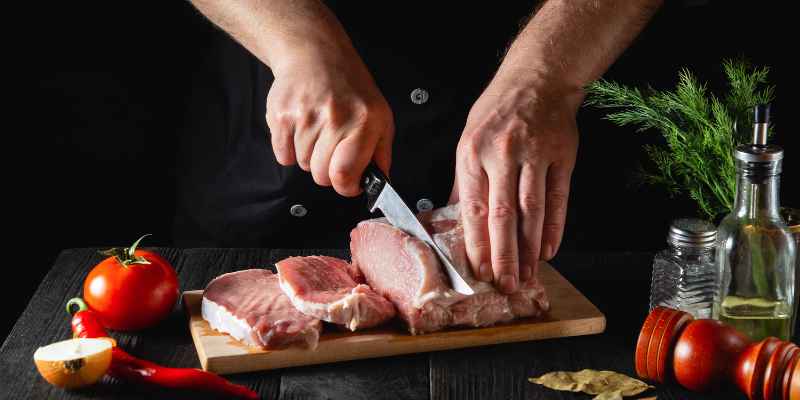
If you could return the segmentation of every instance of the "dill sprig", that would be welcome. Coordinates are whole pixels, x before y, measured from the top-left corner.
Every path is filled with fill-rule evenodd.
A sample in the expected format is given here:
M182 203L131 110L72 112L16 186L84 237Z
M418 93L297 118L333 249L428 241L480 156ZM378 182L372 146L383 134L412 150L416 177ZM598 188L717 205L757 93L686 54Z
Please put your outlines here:
M773 102L775 88L767 82L769 69L765 67L753 67L744 60L724 60L723 67L728 85L728 92L722 98L714 94L687 69L680 70L677 84L673 91L663 91L648 87L641 89L601 79L588 86L586 105L611 110L604 118L619 126L635 126L637 132L659 131L666 142L660 145L645 145L644 149L653 165L652 169L641 171L641 178L646 183L663 186L671 195L688 194L697 204L700 211L712 220L719 214L729 212L732 208L735 194L736 176L733 151L736 146L749 140L749 129L753 121L752 109L755 105Z

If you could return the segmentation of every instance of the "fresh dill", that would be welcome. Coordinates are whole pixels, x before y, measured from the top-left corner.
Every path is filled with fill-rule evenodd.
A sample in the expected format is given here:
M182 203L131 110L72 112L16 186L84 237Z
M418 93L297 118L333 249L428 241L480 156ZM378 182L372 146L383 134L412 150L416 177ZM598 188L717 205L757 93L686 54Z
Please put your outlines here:
M680 70L677 84L673 91L662 91L648 87L640 89L601 79L588 85L586 105L611 110L604 118L619 126L635 126L638 132L658 131L664 138L666 143L659 145L646 145L644 149L654 166L641 172L643 182L662 186L672 195L686 194L695 201L700 211L710 219L732 210L735 193L736 175L733 151L738 144L749 141L749 129L753 121L752 109L755 105L773 102L774 86L768 84L768 67L754 67L742 60L725 60L722 65L727 79L728 89L724 96L720 97L712 93L687 69Z

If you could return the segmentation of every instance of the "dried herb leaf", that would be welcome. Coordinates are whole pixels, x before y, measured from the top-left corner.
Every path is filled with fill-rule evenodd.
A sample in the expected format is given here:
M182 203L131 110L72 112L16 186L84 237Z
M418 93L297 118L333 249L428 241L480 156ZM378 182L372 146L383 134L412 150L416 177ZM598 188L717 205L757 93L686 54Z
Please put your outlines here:
M593 400L607 400L620 399L624 396L634 396L653 387L641 381L613 371L602 371L585 369L577 372L558 371L545 374L537 378L529 378L529 381L556 390L582 392L598 396Z
M603 392L594 397L592 400L623 400L623 397L620 390L614 390L616 391L611 391Z

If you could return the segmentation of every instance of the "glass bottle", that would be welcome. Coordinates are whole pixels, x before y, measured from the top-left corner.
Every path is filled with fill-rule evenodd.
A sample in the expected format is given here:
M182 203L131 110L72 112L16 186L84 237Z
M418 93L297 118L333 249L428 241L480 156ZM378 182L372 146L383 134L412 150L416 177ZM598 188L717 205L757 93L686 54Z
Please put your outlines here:
M769 115L769 106L757 106L756 111L753 143L738 146L734 153L737 170L736 194L733 211L723 219L719 226L716 258L720 274L720 293L714 304L713 316L757 340L772 336L789 341L793 328L792 323L795 300L795 266L796 248L787 226L779 215L778 193L783 154L781 147L766 144Z
M716 238L716 227L707 221L695 219L679 219L672 222L667 238L668 248L655 255L651 285L650 306L651 310L657 306L664 306L688 312L699 318L710 318L714 299L717 289L717 272L714 260L714 249Z

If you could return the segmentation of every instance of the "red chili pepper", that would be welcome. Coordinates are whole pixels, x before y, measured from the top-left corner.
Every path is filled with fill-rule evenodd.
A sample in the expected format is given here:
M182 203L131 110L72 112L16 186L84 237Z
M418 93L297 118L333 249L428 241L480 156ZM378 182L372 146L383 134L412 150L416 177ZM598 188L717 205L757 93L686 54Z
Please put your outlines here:
M80 298L73 298L67 302L66 308L68 313L72 315L71 324L74 336L84 338L99 338L110 337L103 326L99 322L94 312L88 308L84 301ZM72 309L73 306L78 306L78 311L73 314Z
M197 369L189 368L173 368L161 366L155 363L137 358L119 348L115 344L112 350L112 362L108 372L110 376L133 383L144 383L166 388L212 392L222 395L251 399L259 399L258 394L245 386L234 384L215 374ZM67 310L72 316L71 326L75 336L85 338L97 338L110 337L99 322L95 313L86 306L81 298L72 298L67 304ZM78 305L78 311L73 314L71 308Z

